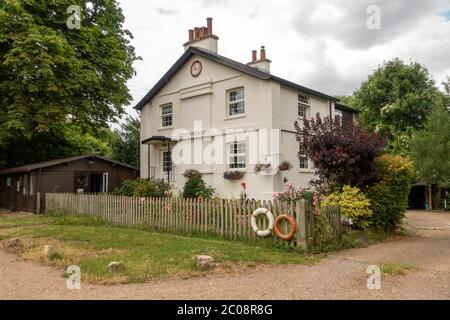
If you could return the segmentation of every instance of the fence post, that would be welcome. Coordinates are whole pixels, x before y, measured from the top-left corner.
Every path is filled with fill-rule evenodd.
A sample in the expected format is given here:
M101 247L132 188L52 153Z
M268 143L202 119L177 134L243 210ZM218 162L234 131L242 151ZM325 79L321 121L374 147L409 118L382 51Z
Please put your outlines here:
M308 216L306 210L306 204L304 199L301 200L296 202L296 218L298 227L297 236L299 242L303 244L304 244L305 249L308 250L307 227L308 221L307 223L307 218Z

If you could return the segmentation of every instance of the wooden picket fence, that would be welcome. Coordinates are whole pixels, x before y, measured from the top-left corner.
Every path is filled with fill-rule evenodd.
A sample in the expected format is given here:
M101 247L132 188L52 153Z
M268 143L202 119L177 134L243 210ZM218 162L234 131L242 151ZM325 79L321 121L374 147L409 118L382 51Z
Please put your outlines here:
M189 199L176 197L154 198L130 197L111 195L64 194L46 193L46 213L61 211L69 215L77 215L82 214L99 217L114 224L126 227L144 227L159 230L171 231L179 233L208 233L218 235L228 239L252 239L257 238L250 225L252 213L258 208L264 207L270 210L275 218L281 214L287 214L296 218L298 226L295 243L303 243L306 248L312 244L314 235L311 231L313 222L312 211L303 199L295 202L267 201L248 201L217 199ZM340 234L340 223L339 210L327 210L333 218L329 220L336 232L336 239ZM259 216L257 222L261 229L265 229L269 223L265 217ZM272 240L283 244L287 244L273 236ZM283 223L284 232L288 233L288 225Z

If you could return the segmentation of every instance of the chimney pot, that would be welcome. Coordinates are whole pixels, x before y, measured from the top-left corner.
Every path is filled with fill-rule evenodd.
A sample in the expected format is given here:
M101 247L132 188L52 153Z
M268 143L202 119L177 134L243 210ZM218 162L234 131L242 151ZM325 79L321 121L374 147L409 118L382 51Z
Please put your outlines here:
M257 50L252 50L252 62L255 62L257 59Z
M199 27L195 27L194 30L194 39L199 39L200 35L200 29Z
M213 18L209 17L207 19L207 34L210 35L212 34L212 19Z
M194 31L193 29L189 29L188 31L189 35L189 42L193 41L194 39Z
M264 60L266 59L266 55L265 48L264 46L261 46L260 55L260 60Z

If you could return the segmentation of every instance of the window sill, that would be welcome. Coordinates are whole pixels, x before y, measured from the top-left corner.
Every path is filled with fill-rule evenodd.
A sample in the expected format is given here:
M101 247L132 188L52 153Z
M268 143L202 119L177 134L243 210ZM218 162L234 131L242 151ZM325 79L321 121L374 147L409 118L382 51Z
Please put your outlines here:
M161 127L157 130L159 131L163 131L173 129L173 126L169 126L171 127Z
M315 173L315 170L313 169L299 169L299 173Z
M246 117L246 114L238 114L240 115L230 116L227 117L223 120L231 120L235 119L244 118Z
M229 170L230 171L237 171L245 173L247 172L247 169L243 168L228 168L227 171Z

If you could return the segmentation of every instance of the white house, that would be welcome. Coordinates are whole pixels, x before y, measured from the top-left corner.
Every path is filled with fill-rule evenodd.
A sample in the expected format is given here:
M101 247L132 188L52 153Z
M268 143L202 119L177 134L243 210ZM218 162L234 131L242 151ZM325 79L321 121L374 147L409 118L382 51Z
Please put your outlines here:
M196 169L201 172L204 180L215 188L217 195L226 198L239 196L241 182L246 182L248 198L271 199L274 192L282 191L285 181L290 180L296 185L306 187L314 175L313 164L304 157L298 158L299 145L296 141L294 121L310 117L316 114L338 116L344 121L353 120L354 111L339 104L336 98L275 76L270 73L270 61L266 56L265 48L261 47L259 58L255 49L252 53L252 61L246 64L229 59L218 54L218 37L212 32L212 18L207 18L207 26L189 30L189 41L184 44L185 52L136 106L141 118L141 177L162 178L171 181L176 192L182 189L186 180L182 174L188 169ZM224 179L224 172L231 169L245 172L241 180ZM255 163L272 162L272 168L257 175L254 171ZM287 160L293 165L289 171L278 171L278 161Z

